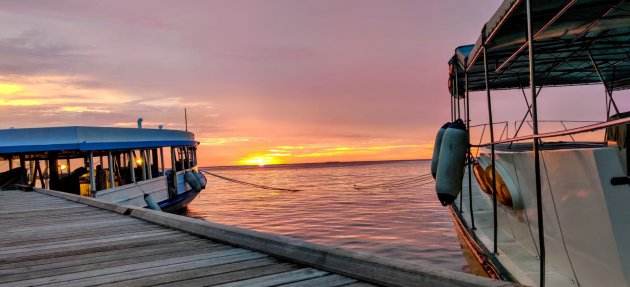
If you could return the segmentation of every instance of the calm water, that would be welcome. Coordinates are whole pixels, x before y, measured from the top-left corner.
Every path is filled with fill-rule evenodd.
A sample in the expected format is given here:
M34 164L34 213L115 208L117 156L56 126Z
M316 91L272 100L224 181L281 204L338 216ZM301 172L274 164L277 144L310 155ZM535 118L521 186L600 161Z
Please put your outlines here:
M208 175L208 188L188 206L186 215L220 223L298 238L317 243L351 249L420 264L431 264L454 270L466 271L466 266L448 210L439 204L432 184L426 186L390 189L355 190L352 185L366 185L427 174L431 164L427 161L399 161L372 163L334 163L277 167L209 168L211 172L228 177L264 185L303 190L298 192L265 190L232 183Z

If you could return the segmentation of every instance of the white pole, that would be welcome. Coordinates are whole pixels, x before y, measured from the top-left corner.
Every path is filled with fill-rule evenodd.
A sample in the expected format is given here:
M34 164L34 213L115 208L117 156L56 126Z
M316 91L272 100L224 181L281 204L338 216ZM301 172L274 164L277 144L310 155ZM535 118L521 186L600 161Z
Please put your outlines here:
M152 151L151 149L147 149L145 152L146 156L146 160L148 179L152 179L153 175L152 174Z
M164 176L165 173L165 167L164 158L163 147L160 147L160 151L161 167L161 171Z
M93 194L96 190L95 178L94 161L93 153L94 152L90 151L89 156L89 171L90 189ZM91 195L94 196L94 195L95 194Z
M129 166L131 177L132 182L134 183L136 182L135 175L134 163L135 161L134 157L133 150L130 150L129 153Z
M108 153L108 164L109 174L110 188L114 188L115 187L114 174L113 163L111 150Z
M146 161L147 163L145 152L144 150L140 150L140 158L141 158L143 163L142 163L141 167L142 173L142 181L145 181L147 178L146 172L147 174L146 167Z

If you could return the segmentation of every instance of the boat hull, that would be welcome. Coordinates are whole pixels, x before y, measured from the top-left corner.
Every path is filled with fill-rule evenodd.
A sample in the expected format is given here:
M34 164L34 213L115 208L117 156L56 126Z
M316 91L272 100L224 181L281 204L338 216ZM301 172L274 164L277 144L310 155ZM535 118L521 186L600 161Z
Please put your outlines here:
M158 203L162 211L171 213L175 213L184 208L202 192L200 191L196 191L192 189L186 192L179 195L171 199L166 200Z

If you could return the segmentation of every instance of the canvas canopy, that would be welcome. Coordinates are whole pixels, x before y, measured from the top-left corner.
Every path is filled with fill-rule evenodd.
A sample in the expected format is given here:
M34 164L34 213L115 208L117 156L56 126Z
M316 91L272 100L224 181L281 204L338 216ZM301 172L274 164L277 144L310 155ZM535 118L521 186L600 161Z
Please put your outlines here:
M597 84L605 83L607 89L614 90L630 88L630 3L623 1L597 0L531 0L532 14L532 29L534 36L535 76L536 86L559 86ZM475 44L458 47L449 63L449 90L452 96L457 81L457 96L463 96L465 91L464 71L467 71L469 91L486 90L484 75L483 51L484 45L487 50L490 89L512 89L529 86L529 71L526 5L526 0L505 0L489 21L483 26L480 37Z

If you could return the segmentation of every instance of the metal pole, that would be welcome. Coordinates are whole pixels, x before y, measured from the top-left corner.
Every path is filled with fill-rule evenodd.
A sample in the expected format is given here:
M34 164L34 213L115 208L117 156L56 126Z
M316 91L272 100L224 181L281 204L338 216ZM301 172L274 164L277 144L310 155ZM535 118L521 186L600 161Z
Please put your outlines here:
M143 150L139 150L140 158L142 161L141 167L142 175L142 181L145 181L147 178L146 163L147 159L146 158L145 151Z
M109 176L110 188L114 188L115 187L114 174L113 163L112 154L110 150L108 153L108 164Z
M160 152L161 168L162 175L166 174L165 173L165 165L164 158L163 147L161 147L159 148Z
M185 131L188 131L187 114L187 110L185 107Z
M473 208L472 191L472 181L471 176L472 158L470 136L469 134L468 143L468 180L469 202L469 206L471 219L472 229L474 230L476 229L475 225ZM468 75L465 71L465 94L466 100L465 98L466 114L466 124L468 132L470 133L470 106L468 84Z
M461 118L461 114L460 99L459 95L458 78L458 66L460 66L456 64L455 66L454 64L455 70L454 68L455 72L455 94L457 101L457 118Z
M146 158L147 174L148 179L152 179L153 178L152 171L152 163L153 165L152 158L152 153L151 149L147 149L145 152L146 156Z
M68 159L70 158L66 159L66 164L67 172L68 176L71 172L71 170L70 159Z
M11 154L8 159L9 168L10 170L13 169L13 157Z
M493 203L493 221L494 225L493 240L494 244L493 251L494 254L497 254L498 236L497 204L496 179L495 156L494 133L492 113L491 96L489 81L489 77L487 55L487 51L485 46L483 47L484 71L485 81L487 96L489 119L490 136L491 148L492 179Z
M615 101L612 97L612 93L613 93L612 89L609 89L608 85L606 83L600 70L591 54L589 50L586 51L590 59L595 70L603 85L604 85L605 91L615 110L618 115L620 113Z
M175 191L175 195L179 193L178 183L178 179L176 171L177 170L176 163L176 156L175 147L172 147L171 145L171 173L173 177L173 187Z
M93 152L91 150L89 153L89 175L90 185L90 189L92 193L96 191L95 177L94 162ZM91 195L94 196L94 195L95 194Z
M537 204L537 215L539 239L540 275L540 286L545 286L545 253L544 234L542 200L542 187L541 182L540 159L539 144L538 139L534 138L533 141L533 146L535 170L536 198ZM534 44L532 25L532 21L531 0L526 0L527 24L528 41L529 45L529 69L530 85L532 100L532 110L533 132L534 136L538 134L537 92L536 94L535 71Z
M182 148L179 148L180 159L181 165L181 169L184 170L186 169L185 163L184 152L185 147L180 147Z
M132 182L132 183L136 183L135 172L134 164L135 162L134 154L133 150L130 150L129 155L129 163L130 175Z

